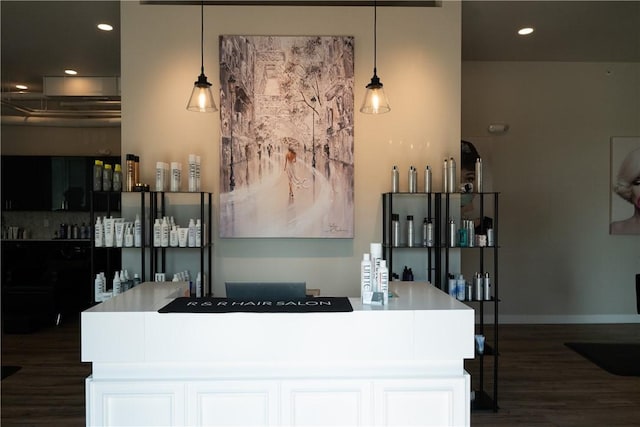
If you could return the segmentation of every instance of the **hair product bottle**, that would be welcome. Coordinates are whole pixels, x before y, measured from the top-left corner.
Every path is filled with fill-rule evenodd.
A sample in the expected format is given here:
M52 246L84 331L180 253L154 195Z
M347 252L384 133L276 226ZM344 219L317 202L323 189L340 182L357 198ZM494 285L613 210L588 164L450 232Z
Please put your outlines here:
M409 215L405 218L407 218L407 223L406 227L407 231L407 245L408 247L412 247L414 246L415 238L413 215Z
M431 167L427 165L425 169L424 176L424 192L427 193L431 193L432 191L432 173L430 168Z
M399 192L399 172L397 166L394 165L392 169L391 175L392 181L392 189L391 191L395 193Z
M456 165L455 161L453 157L450 157L448 165L448 173L447 180L449 187L447 191L449 193L453 193L457 191L456 188L456 181L457 183L456 176Z
M479 156L476 160L475 167L475 191L479 193L483 192L483 173L482 175L483 169L482 160Z
M371 304L372 294L373 294L372 279L372 264L370 258L370 254L365 253L361 262L360 279L361 277L361 300L363 304Z
M392 214L392 222L391 227L392 225L391 234L391 242L393 247L399 247L400 245L400 231L399 214Z
M380 260L380 264L378 276L379 283L378 286L379 292L382 292L383 302L384 305L388 305L388 299L389 295L388 288L388 269L386 265L386 260Z

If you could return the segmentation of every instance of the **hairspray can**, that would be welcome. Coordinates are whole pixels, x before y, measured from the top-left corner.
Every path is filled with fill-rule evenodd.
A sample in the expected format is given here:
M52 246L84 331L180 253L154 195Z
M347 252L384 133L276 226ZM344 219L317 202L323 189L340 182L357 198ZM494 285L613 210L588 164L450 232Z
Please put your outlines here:
M450 218L449 225L449 237L448 235L449 240L448 243L449 247L456 247L457 245L457 226L454 220Z
M396 193L399 192L399 174L397 166L394 165L392 169L392 192Z
M447 180L449 187L448 191L446 192L452 193L456 192L456 165L455 161L453 157L450 157L448 165L448 175Z
M483 192L483 187L482 160L479 156L476 160L475 167L475 181L476 185L475 187L475 191L479 193Z
M448 161L445 157L443 164L443 168L442 170L443 174L442 187L442 192L445 193L449 192L448 175L449 171L448 170Z
M476 273L474 277L474 280L475 300L483 300L484 296L483 285L483 278L480 273Z
M392 227L391 234L392 232L391 238L393 247L399 247L400 245L400 233L399 214L392 214Z
M407 246L409 247L413 247L415 239L414 234L414 227L413 216L408 214L407 219Z
M411 165L408 174L408 192L413 193L417 192L417 173L416 169L412 166Z
M492 299L491 294L491 282L490 277L488 272L485 272L485 274L483 282L484 290L483 288L484 294L484 300L490 300Z
M431 171L430 166L426 166L424 174L424 192L427 193L431 193L432 191L432 175Z

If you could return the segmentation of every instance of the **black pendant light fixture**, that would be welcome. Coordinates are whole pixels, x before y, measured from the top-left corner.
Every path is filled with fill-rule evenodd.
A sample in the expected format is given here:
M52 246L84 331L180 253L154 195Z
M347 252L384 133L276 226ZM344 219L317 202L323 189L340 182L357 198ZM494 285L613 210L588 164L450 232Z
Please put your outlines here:
M201 73L198 77L198 79L194 84L193 90L187 106L187 110L195 112L215 112L217 109L211 89L212 84L207 81L207 78L204 73L203 47L204 39L204 21L203 17L204 5L204 1L201 1Z
M374 1L374 63L373 76L370 83L366 87L366 93L360 112L368 114L382 114L390 111L389 103L383 89L383 85L377 75L376 59L377 49L377 1Z

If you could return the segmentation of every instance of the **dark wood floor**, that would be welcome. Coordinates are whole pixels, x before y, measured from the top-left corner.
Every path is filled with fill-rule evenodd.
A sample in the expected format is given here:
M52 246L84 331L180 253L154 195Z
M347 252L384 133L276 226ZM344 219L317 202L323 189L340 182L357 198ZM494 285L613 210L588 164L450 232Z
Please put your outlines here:
M640 342L640 324L620 325L505 325L501 327L500 343L499 412L472 412L472 426L595 427L640 426L640 377L623 377L609 374L564 346L565 341ZM84 379L90 374L91 366L80 362L78 321L67 321L56 327L50 327L32 334L2 336L2 365L19 365L22 369L1 382L1 423L2 427L19 426L62 426L69 427L85 425L84 402Z

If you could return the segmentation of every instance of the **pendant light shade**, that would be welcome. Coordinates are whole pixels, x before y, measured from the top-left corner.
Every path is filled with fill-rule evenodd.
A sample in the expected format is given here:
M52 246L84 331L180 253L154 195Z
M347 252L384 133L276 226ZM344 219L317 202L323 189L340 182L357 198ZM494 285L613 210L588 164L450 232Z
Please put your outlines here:
M211 89L212 84L207 81L207 77L204 73L203 56L204 24L203 18L204 0L201 3L201 73L195 83L187 106L187 110L195 112L215 112L217 109Z
M374 67L374 74L370 83L366 85L366 93L360 111L367 114L382 114L390 111L389 103L383 89L383 85L378 77L376 73L376 69Z
M383 85L377 75L377 66L376 62L377 48L377 2L374 2L374 65L373 76L370 83L366 87L366 94L359 112L370 114L382 114L390 111L390 106L383 89Z

